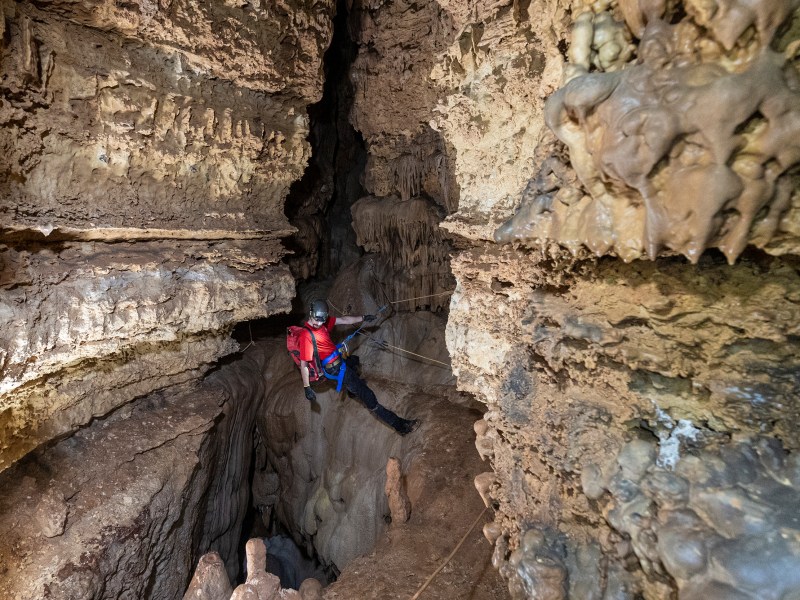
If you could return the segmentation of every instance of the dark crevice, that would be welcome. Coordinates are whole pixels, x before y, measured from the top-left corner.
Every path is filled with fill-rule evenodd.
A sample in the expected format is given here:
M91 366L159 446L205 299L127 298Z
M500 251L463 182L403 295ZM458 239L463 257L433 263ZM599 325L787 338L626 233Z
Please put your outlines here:
M325 278L335 274L341 267L358 258L362 254L355 242L355 234L351 226L350 206L365 193L360 182L366 165L367 154L362 136L349 124L349 116L355 91L348 75L359 51L349 31L357 25L350 21L346 0L340 0L337 6L332 42L323 59L325 78L322 100L308 108L310 124L309 142L312 148L312 157L302 178L292 185L286 200L285 210L289 220L300 230L285 245L295 254L287 261L298 279Z
M365 194L360 181L366 165L367 154L362 136L348 122L354 94L349 74L359 50L350 33L355 24L349 20L346 0L340 0L337 5L332 42L323 59L325 77L322 100L308 108L310 133L308 138L313 154L304 175L291 186L285 205L285 212L290 221L299 231L284 243L293 254L286 260L296 280L322 279L330 277L363 253L356 244L350 209L351 205ZM239 540L239 554L243 561L238 577L241 583L246 577L244 561L245 545L250 538L263 538L268 545L267 570L280 577L283 588L297 588L301 582L298 577L309 570L317 570L316 578L330 582L338 575L335 565L326 565L316 556L312 540L307 540L305 549L297 546L275 510L262 513L253 503L252 492ZM291 314L239 323L232 334L242 349L259 340L283 337L289 325L296 325L303 314L302 301L299 296L294 299ZM254 439L251 466L245 485L252 489L258 458L258 440ZM235 360L242 354L235 354L229 360Z

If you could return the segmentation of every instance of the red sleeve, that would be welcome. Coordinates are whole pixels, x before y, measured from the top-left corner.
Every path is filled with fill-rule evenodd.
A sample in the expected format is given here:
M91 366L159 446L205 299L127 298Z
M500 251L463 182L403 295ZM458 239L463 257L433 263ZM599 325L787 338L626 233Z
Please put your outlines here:
M313 348L313 344L311 339L311 335L309 331L304 329L301 335L300 342L300 359L307 362L313 362L314 358Z
M325 324L325 328L330 332L335 325L336 321L336 318L331 316L332 317L329 317Z

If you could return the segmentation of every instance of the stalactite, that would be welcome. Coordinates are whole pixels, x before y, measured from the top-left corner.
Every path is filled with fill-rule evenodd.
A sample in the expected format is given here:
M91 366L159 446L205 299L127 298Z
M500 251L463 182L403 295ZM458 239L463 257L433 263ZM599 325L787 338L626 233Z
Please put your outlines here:
M456 210L451 197L451 180L449 170L449 164L446 154L440 151L425 154L422 146L414 146L410 152L402 155L396 159L390 164L391 178L394 186L402 201L407 201L417 196L424 190L426 178L432 177L438 184L440 197L435 198L450 214Z
M375 268L375 275L390 300L415 298L407 304L403 303L398 308L412 310L428 306L433 310L439 310L447 306L450 297L443 293L454 288L454 283L449 267L450 247L438 227L443 211L431 201L420 198L400 202L396 197L381 198L364 197L352 206L353 226L357 236L357 243L368 251L376 253L385 259Z
M357 237L357 243L369 251L377 252L390 256L396 265L406 267L416 264L427 264L431 262L440 262L446 259L447 252L443 245L444 239L438 227L441 216L435 206L431 202L418 198L411 200L397 202L396 198L391 197L384 199L365 197L352 206L353 224Z

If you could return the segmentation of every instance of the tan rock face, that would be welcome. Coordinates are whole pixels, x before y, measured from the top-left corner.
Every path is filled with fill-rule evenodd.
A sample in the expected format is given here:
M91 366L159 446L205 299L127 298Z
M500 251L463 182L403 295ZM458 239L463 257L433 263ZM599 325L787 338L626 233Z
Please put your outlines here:
M787 523L786 508L799 498L792 472L798 447L797 364L797 186L793 132L797 105L796 3L643 3L547 3L441 2L423 7L398 2L357 5L362 47L353 77L357 100L351 121L364 134L370 156L364 183L372 195L353 210L361 243L401 253L404 244L385 244L391 218L418 193L448 208L443 228L455 235L459 246L475 245L453 258L458 285L451 302L446 338L460 388L474 393L490 410L476 430L478 451L495 469L475 482L488 504L498 507L497 520L484 531L495 544L494 564L506 576L513 597L667 597L678 592L693 599L715 594L759 599L764 593L750 576L755 573L777 597L792 588L799 554L779 538ZM427 157L442 151L458 202L441 203L434 186L424 187ZM652 263L593 262L590 254L612 254L628 260L669 250L686 254L698 267L667 257ZM519 242L530 248L502 249L482 241ZM784 259L742 252L750 243ZM703 251L718 247L734 267ZM767 566L779 556L787 572ZM692 539L691 550L680 549L681 536Z
M400 524L405 522L409 519L411 511L411 504L404 487L403 478L400 461L396 457L391 457L387 463L386 470L386 478L385 491L387 498L392 522Z
M496 538L495 565L508 580L513 598L552 594L556 597L630 597L640 592L649 598L665 597L677 589L693 598L719 590L757 599L765 589L752 583L755 572L779 595L797 584L793 576L800 555L780 538L800 493L794 475L798 438L797 341L793 313L798 310L796 260L771 258L743 259L732 268L721 257L704 259L694 268L679 260L652 263L578 262L557 253L546 255L486 247L461 254L454 264L460 283L452 304L447 336L460 386L486 401L488 410L478 430L478 449L491 460L495 472L476 482L482 495L499 508L489 538ZM790 570L779 573L769 564L777 556Z
M790 22L797 3L733 2L729 10L710 4L686 2L684 7L621 1L622 20L600 2L581 9L575 21L563 87L546 100L545 122L567 148L577 182L545 165L517 215L496 232L496 240L556 241L571 249L583 245L599 256L609 252L629 261L645 255L653 259L664 248L683 254L695 263L707 247L718 247L733 263L749 242L781 255L797 245L781 248L782 221L790 207L797 204L796 181L791 171L800 159L796 144L800 101L794 60L796 31L777 39L782 24ZM641 38L637 46L630 44L631 36ZM635 52L638 60L625 64Z
M194 229L246 231L285 229L280 203L290 183L300 176L308 157L306 104L319 99L321 87L321 54L330 37L330 3L316 3L311 15L274 17L273 9L238 8L219 5L204 11L173 3L168 13L146 5L117 9L111 4L53 3L40 11L27 4L7 8L10 42L4 50L3 67L11 75L4 83L7 100L0 115L6 152L8 197L5 227L34 227L46 233L53 228L103 228ZM262 40L282 41L284 52L260 44ZM305 68L286 68L285 60L305 63Z
M278 240L293 231L281 209L290 184L301 176L309 155L307 105L321 98L321 57L331 37L332 1L294 7L257 3L171 4L94 2L4 3L0 4L4 34L0 63L4 75L0 90L0 186L4 200L0 209L0 230L5 234L0 249L0 431L0 470L43 442L64 434L152 389L189 381L202 375L219 357L237 349L227 334L236 322L287 311L294 286L287 267L277 264L285 252Z
M217 470L215 453L202 440L211 429L223 445L231 440L227 424L215 428L214 421L224 422L221 395L207 388L169 399L151 397L96 424L37 455L36 460L17 464L0 474L0 529L5 542L0 552L5 569L0 578L0 592L7 598L83 598L129 593L140 597L179 598L187 586L192 550L192 522L205 519L208 505L203 498L214 477L220 476L216 508L231 504L224 481L230 477ZM225 571L220 559L204 568L206 582L194 589L221 589L208 578L211 571ZM218 534L238 518L230 513L219 521L225 523ZM241 464L241 457L231 456L231 464ZM177 508L183 500L187 503L185 512ZM148 592L148 580L154 588Z

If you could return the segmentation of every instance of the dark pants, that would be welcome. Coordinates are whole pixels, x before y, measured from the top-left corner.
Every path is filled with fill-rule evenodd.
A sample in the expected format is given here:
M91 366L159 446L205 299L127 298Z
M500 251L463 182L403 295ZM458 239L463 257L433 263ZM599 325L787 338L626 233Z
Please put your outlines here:
M406 419L400 417L390 410L386 408L379 403L375 394L358 374L358 361L353 359L358 357L349 357L346 361L347 367L343 381L343 386L360 400L370 411L374 412L377 418L397 431L401 430L402 426L406 424Z

